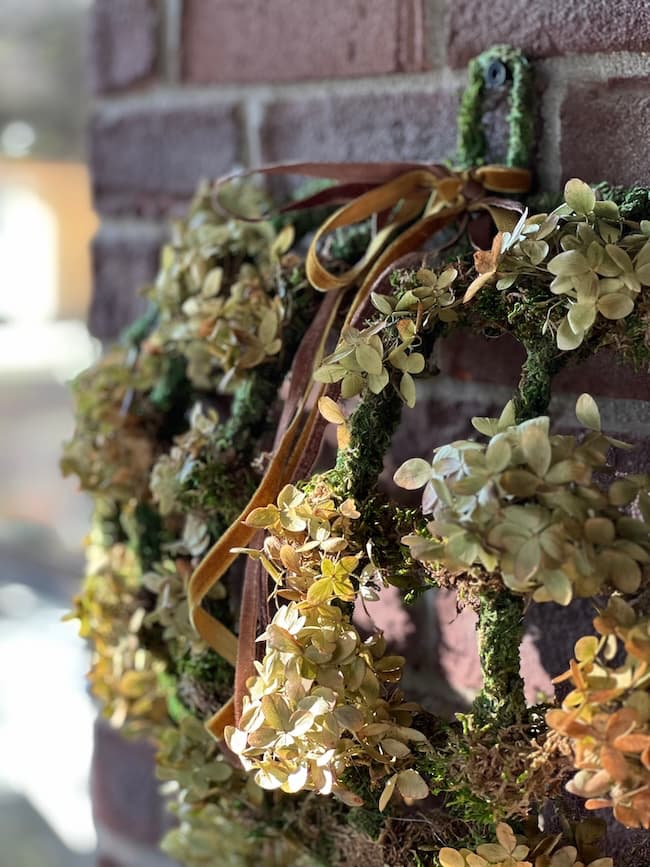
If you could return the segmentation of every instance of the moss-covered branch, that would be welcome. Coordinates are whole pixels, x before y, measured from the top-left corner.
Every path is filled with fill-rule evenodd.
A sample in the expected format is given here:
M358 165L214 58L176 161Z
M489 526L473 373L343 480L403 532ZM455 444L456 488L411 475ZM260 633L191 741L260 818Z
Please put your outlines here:
M395 390L387 388L377 395L368 392L350 419L351 440L348 448L339 451L335 467L327 477L335 490L352 497L359 503L363 502L372 491L382 470L384 457L389 448L393 434L400 421L402 405L401 399Z
M522 341L526 352L526 359L523 365L517 393L515 397L515 408L517 420L519 422L545 414L549 406L551 395L551 384L553 378L566 362L568 354L559 352L551 335L544 337L540 335L534 339L529 339Z
M523 599L505 591L489 592L480 594L479 623L479 652L484 681L483 687L474 704L474 713L477 725L498 728L513 724L523 718L526 706L520 669L520 648L524 633L523 620Z

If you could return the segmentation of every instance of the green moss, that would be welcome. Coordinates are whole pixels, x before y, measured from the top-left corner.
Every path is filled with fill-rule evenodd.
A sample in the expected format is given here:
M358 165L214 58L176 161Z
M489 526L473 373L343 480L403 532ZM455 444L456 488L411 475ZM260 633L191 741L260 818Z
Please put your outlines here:
M603 181L594 187L602 199L614 201L619 207L620 214L623 219L639 222L645 219L650 219L650 189L638 186L631 187L615 186Z
M329 252L333 259L352 264L362 257L366 251L371 237L371 226L369 221L360 224L336 230L332 237Z
M647 310L643 315L636 310L623 320L624 332L618 346L623 357L637 369L646 372L650 372L650 298Z
M269 428L273 418L270 412L276 403L278 390L287 372L286 366L275 360L252 370L237 388L234 394L229 416L219 433L219 446L224 452L231 448L240 456L251 454L254 442Z
M166 355L161 362L161 369L159 378L149 395L149 399L154 406L163 412L167 412L173 417L182 417L189 402L189 395L190 387L186 375L186 361L182 356Z
M349 808L346 821L349 826L364 834L373 840L377 840L391 811L387 807L383 814L379 811L378 801L383 787L379 786L372 787L368 769L362 766L348 768L342 777L342 783L348 789L363 798L364 803L362 807Z
M383 468L384 456L389 449L392 437L401 417L402 401L394 389L387 387L378 396L368 392L350 419L351 440L348 449L339 451L335 467L328 475L328 480L335 490L344 495L353 497L357 503L363 503L376 486L377 479Z
M144 502L139 502L130 514L122 510L122 525L127 535L130 544L133 548L138 558L142 572L149 571L160 558L161 548L164 538L162 520L160 514L151 504Z
M516 416L518 422L545 414L548 410L551 396L551 385L553 377L564 365L568 359L568 354L558 352L553 335L540 336L535 340L528 338L523 344L527 354L522 370L515 402Z
M520 675L520 648L524 633L523 618L523 599L515 596L506 591L481 593L478 624L479 636L479 651L484 684L473 705L474 720L478 727L486 725L497 728L513 724L522 720L526 710L523 681Z
M420 758L416 765L418 771L428 779L432 793L442 799L444 809L452 817L460 822L462 831L457 840L445 840L446 845L472 848L472 844L482 843L496 827L492 808L485 799L474 794L468 784L459 776L457 770L450 774L450 764L452 760L456 766L462 762L471 760L468 749L463 753L462 744L455 735L459 725L455 723L448 726L439 728L438 739L432 742L433 749L427 755ZM450 741L461 750L451 753L449 747Z
M380 495L367 499L360 507L361 516L354 526L355 537L363 548L369 538L373 544L373 561L380 570L386 581L413 594L412 602L418 593L431 587L427 582L427 574L420 562L413 559L407 546L400 543L402 537L423 527L424 523L420 510L395 508L394 504Z
M175 660L177 679L176 683L177 697L182 706L202 720L219 709L232 696L234 668L210 648L202 653L198 654L188 653Z
M218 654L209 649L204 652L196 655L189 653L176 661L178 675L191 677L206 684L214 684L228 689L232 688L233 667Z
M185 510L198 512L203 514L211 536L216 539L239 517L246 503L254 491L260 479L249 467L238 465L235 461L225 462L222 455L217 451L215 455L209 455L200 461L196 461L178 497L178 503Z

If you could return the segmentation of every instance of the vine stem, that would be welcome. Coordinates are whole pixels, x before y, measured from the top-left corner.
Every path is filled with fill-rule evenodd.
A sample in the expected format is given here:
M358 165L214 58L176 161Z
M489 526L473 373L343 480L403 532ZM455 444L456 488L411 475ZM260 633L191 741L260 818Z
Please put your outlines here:
M350 418L350 442L348 448L339 450L335 466L328 475L329 482L340 494L352 497L358 504L362 504L372 491L383 468L383 461L401 417L402 402L395 389L387 388L377 395L369 392Z
M490 725L498 728L513 724L522 719L526 710L523 679L520 674L520 649L524 634L524 599L504 589L497 592L485 592L479 596L479 619L478 626L479 652L484 684L474 703L474 714L479 725ZM558 351L552 338L541 338L536 341L522 341L527 353L515 398L516 420L519 423L546 413L550 402L552 378L564 364L564 357Z
M479 726L488 724L492 727L504 727L522 719L526 708L523 679L520 674L520 647L524 636L523 613L523 599L505 591L484 593L480 595L479 622L479 653L484 684L474 703L474 715Z

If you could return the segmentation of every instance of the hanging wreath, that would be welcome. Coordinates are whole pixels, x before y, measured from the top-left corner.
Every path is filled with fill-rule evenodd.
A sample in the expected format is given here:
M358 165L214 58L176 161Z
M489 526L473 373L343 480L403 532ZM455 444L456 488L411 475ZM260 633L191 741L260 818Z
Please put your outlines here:
M562 197L530 197L527 163L532 142L531 69L518 51L497 47L473 61L460 114L458 167L418 164L307 164L266 168L265 174L293 172L330 180L278 212L248 183L229 179L203 186L161 255L160 273L147 292L151 310L125 333L123 344L76 381L77 425L62 462L96 501L86 580L73 612L93 646L92 687L112 725L156 741L158 773L173 793L177 823L162 848L184 864L258 865L437 864L443 867L613 867L601 848L602 824L592 818L541 834L535 817L566 789L629 828L650 828L650 475L611 475L608 452L629 447L605 434L594 398L581 394L575 409L583 434L558 435L548 414L552 378L560 368L608 346L641 369L650 369L650 193L570 180ZM512 334L527 352L517 392L498 417L472 419L479 438L437 447L430 461L414 456L394 473L397 486L423 491L420 509L401 508L376 484L393 432L418 399L417 380L434 375L434 344L455 329ZM364 638L352 619L355 603L370 604L391 582L413 598L434 587L454 587L462 604L475 606L484 683L469 712L448 723L423 710L399 689L405 659L392 654L379 630ZM573 687L561 704L527 707L519 672L524 604L569 603L575 596L594 599L594 634L579 639L564 679ZM487 165L480 116L484 88L511 81L507 165ZM336 425L338 449L332 468L313 470L328 422Z

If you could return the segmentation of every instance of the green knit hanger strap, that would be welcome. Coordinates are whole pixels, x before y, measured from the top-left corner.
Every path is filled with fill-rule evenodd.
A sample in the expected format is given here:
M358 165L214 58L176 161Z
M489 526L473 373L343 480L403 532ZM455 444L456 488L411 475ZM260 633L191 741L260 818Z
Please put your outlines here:
M483 106L486 88L503 86L509 84L509 109L507 119L509 130L508 146L504 164L513 167L526 168L530 166L535 125L533 71L526 57L518 50L506 45L500 45L491 48L472 60L468 67L468 83L460 104L458 119L458 146L457 163L460 168L482 165L486 162L487 143L483 123Z

